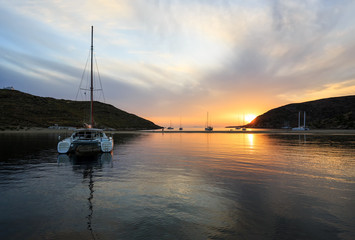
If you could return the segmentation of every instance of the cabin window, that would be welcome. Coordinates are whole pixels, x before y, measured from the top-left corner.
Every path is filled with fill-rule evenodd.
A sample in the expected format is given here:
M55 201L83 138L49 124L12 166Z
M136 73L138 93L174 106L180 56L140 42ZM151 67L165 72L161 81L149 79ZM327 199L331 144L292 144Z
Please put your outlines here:
M98 132L87 131L83 132L78 132L73 135L73 138L86 139L94 139L98 137L103 137L104 135L104 133L102 132Z

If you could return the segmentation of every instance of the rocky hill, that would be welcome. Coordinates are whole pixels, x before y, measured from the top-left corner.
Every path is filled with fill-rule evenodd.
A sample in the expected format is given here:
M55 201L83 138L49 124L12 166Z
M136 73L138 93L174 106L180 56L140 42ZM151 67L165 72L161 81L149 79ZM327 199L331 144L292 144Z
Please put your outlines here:
M47 127L55 125L61 126L82 127L89 122L90 112L90 102L84 101L75 101L36 96L14 90L10 90L0 89L0 129L7 129L37 127ZM119 130L127 130L156 129L161 128L152 122L116 108L111 105L98 102L94 102L94 113L95 127L102 128L111 128Z
M303 112L306 111L306 125L312 129L355 129L355 95L352 96L336 97L300 103L289 104L284 106L273 109L259 116L246 126L248 127L265 128L273 128L294 127L298 127L298 113L301 112L301 125L303 125Z

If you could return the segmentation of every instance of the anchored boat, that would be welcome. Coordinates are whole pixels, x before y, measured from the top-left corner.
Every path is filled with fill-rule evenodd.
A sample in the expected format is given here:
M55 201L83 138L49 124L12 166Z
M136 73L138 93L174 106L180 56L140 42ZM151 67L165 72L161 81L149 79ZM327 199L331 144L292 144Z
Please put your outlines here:
M299 112L298 117L298 127L294 128L291 129L294 131L306 131L310 129L307 127L306 126L306 113L304 110L304 125L302 126L300 126L300 122L301 112Z
M206 122L205 131L212 131L213 129L213 127L209 124L208 111L207 114L207 118Z
M108 137L101 129L88 128L86 129L79 129L75 131L71 136L63 140L58 143L57 149L59 153L74 153L80 155L87 155L96 154L102 152L111 152L113 148L113 141L112 137Z
M62 154L69 153L74 153L78 155L91 155L96 154L102 152L111 152L113 148L113 141L112 137L107 136L102 129L92 128L94 124L93 111L93 49L93 25L91 28L91 74L90 97L90 101L91 105L90 110L90 120L91 124L86 128L75 130L73 134L69 137L59 142L57 146L57 151Z

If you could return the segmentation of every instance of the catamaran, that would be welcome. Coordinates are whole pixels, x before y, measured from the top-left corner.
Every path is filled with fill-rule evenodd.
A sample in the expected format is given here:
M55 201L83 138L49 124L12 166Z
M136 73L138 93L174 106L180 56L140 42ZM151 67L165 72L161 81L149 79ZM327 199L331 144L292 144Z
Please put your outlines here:
M113 141L112 137L107 136L102 129L93 128L94 124L93 111L93 52L93 25L91 28L91 49L90 53L91 61L91 69L90 100L90 124L85 128L75 130L71 136L60 141L57 146L57 151L62 154L69 153L74 153L78 155L90 155L97 154L101 152L111 152L113 148Z
M300 126L300 122L301 112L299 112L298 117L298 127L294 128L291 129L294 131L306 131L310 129L306 127L306 113L304 110L304 125L302 126Z

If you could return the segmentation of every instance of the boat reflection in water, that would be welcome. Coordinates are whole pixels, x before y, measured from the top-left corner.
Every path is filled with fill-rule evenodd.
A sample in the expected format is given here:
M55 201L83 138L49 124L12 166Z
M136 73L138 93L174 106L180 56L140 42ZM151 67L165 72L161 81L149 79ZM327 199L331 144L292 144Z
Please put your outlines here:
M74 166L95 166L95 167L103 165L112 164L112 159L113 155L112 151L107 153L101 153L93 155L83 156L78 155L74 154L59 154L57 160L58 165L67 165L71 164Z
M97 234L94 234L94 231L92 227L92 222L94 210L93 200L94 198L94 174L95 170L100 170L103 165L108 165L112 168L112 153L101 153L101 154L86 156L85 157L74 154L69 155L65 154L59 154L57 161L59 166L68 165L73 165L73 171L76 172L82 173L84 182L88 182L89 193L89 197L87 198L88 202L88 215L86 216L87 222L87 230L90 232L92 239L97 239Z

